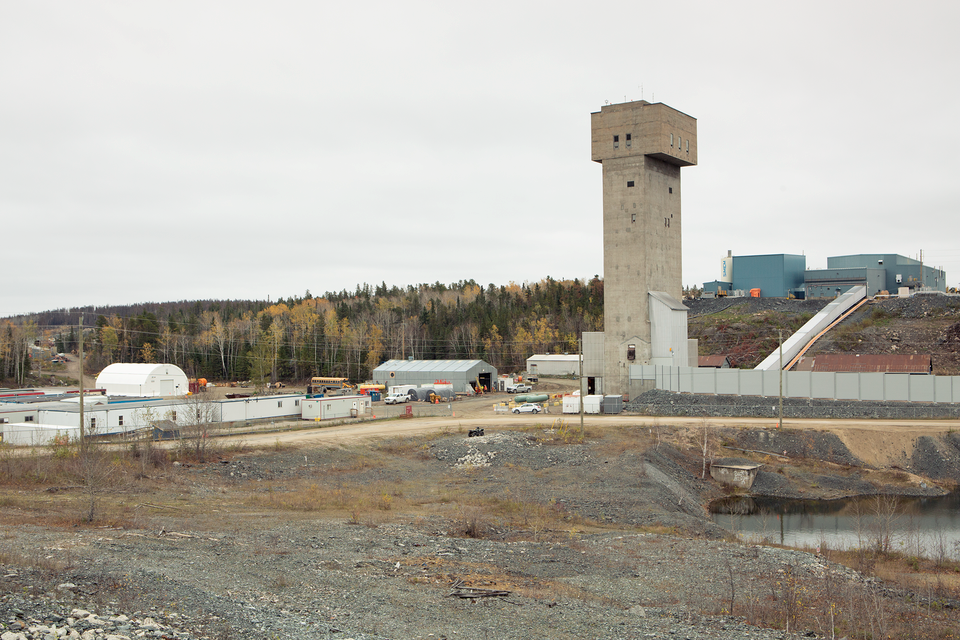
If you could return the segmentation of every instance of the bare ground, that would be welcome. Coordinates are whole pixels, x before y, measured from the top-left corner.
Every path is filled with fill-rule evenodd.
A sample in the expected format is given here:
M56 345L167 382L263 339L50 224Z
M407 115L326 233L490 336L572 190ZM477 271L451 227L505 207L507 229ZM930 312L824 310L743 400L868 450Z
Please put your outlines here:
M710 458L731 454L730 446L746 449L772 431L771 421L587 416L581 437L579 416L494 414L492 404L504 395L456 403L458 417L385 421L243 436L243 445L224 441L211 462L145 465L98 494L98 521L91 526L79 521L90 495L82 486L59 482L5 482L0 489L0 567L6 577L0 600L0 622L32 606L89 606L116 612L149 612L215 638L343 638L488 637L493 638L782 637L759 627L792 625L821 634L831 598L856 614L845 622L847 634L868 633L868 604L912 628L921 617L931 629L956 629L948 580L931 583L925 592L874 582L814 554L734 544L707 518L705 504L728 491L702 474L701 438L707 433ZM842 424L796 422L776 436L781 457L744 453L786 468L787 493L845 495L867 484L902 492L915 492L923 478L896 474L887 465L921 437L943 437L956 423L897 424L856 421ZM808 612L790 612L784 584L807 590ZM843 466L826 458L848 455L877 468ZM486 436L468 439L466 430L483 425ZM497 590L505 595L488 596L464 588ZM78 586L68 592L56 588L65 580ZM929 606L904 605L924 595Z

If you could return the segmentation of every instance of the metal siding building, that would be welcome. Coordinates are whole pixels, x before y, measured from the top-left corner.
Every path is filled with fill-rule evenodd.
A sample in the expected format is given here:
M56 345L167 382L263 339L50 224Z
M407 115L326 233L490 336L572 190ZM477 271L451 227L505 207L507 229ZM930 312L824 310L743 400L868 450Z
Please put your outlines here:
M804 284L804 275L806 268L806 259L804 255L784 254L770 254L772 255L733 256L733 289L741 289L748 292L752 289L759 288L761 297L786 297L791 293L802 288Z
M534 355L526 359L526 370L531 373L535 372L539 375L556 376L575 375L579 375L580 363L578 354L546 354L542 355Z
M687 340L688 331L687 314L688 309L678 300L663 292L649 292L650 301L651 339L651 364L656 364L678 366L686 366L688 362L688 350L689 344Z
M812 269L805 272L805 279L806 297L810 299L815 298L833 298L845 292L854 286L865 286L868 295L873 296L886 288L886 273L883 269L856 267L854 268L842 268Z
M468 387L472 390L477 383L491 390L498 376L497 368L481 360L389 360L373 370L372 374L373 382L391 387L397 385L433 385L438 379L452 383L455 392L466 392Z
M860 254L854 255L827 257L827 269L863 268L884 269L886 273L886 280L883 288L894 295L900 287L907 287L915 289L921 286L942 292L946 292L946 279L944 271L922 264L918 261L898 254Z

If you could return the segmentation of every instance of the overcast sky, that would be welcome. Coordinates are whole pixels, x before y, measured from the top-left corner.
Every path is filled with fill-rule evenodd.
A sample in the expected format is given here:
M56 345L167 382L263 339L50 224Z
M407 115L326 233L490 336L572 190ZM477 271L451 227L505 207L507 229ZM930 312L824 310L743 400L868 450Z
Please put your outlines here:
M897 252L946 269L948 286L960 285L960 94L960 3L954 2L547 2L323 2L311 1L67 2L0 0L0 201L3 287L0 316L65 307L192 299L262 299L354 288L358 282L400 284L471 279L485 285L602 275L601 165L590 161L590 114L608 102L643 99L665 103L698 119L699 165L682 170L683 282L690 285L717 278L724 254L804 253L809 268L825 268L827 255Z

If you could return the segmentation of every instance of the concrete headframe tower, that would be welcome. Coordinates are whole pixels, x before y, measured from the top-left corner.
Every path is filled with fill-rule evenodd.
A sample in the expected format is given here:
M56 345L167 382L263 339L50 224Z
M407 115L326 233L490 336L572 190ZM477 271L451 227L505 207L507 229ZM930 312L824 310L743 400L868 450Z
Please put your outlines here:
M665 355L686 365L686 314L682 306L681 251L681 167L697 165L697 120L662 103L641 101L604 106L591 116L592 140L592 160L602 163L604 266L604 393L628 393L629 366L635 364L666 363ZM663 347L665 335L652 336L651 301L658 308L683 312L683 329L672 328L674 346Z

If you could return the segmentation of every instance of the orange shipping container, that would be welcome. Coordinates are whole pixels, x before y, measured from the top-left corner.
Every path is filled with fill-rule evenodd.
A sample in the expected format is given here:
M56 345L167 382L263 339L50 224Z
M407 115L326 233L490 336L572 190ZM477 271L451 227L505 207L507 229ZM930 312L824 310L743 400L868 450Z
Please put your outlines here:
M751 288L750 293L751 297L759 298L760 297L761 289L759 288Z

